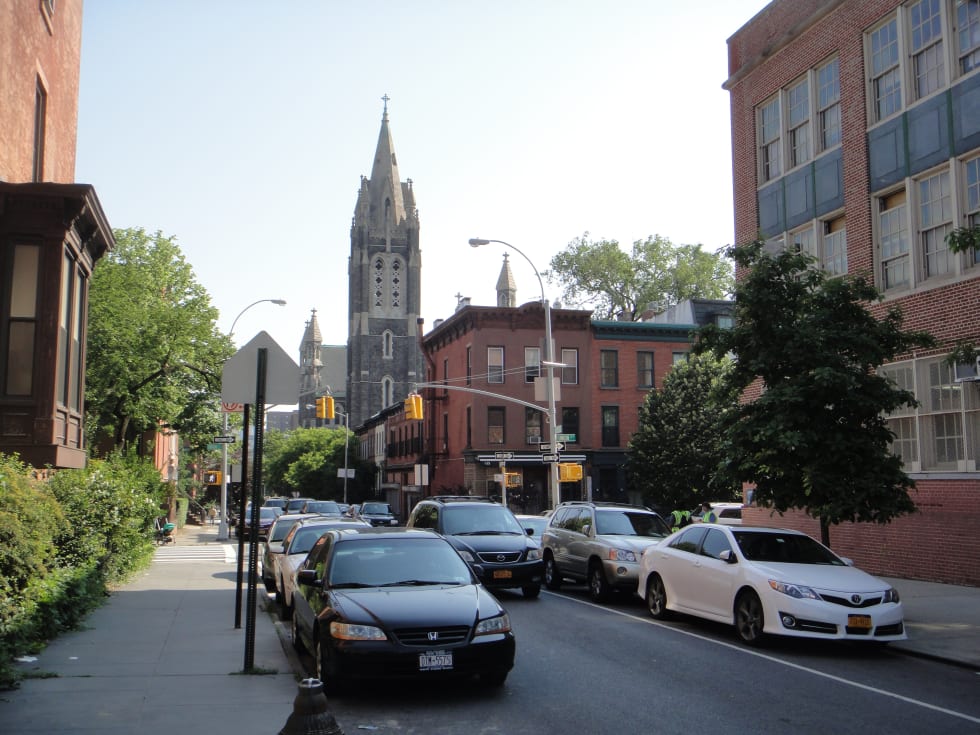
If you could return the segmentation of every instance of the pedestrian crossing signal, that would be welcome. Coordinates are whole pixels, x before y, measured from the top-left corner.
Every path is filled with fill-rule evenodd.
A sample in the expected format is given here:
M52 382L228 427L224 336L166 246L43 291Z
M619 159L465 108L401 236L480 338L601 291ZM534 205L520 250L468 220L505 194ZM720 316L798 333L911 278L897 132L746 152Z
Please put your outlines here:
M207 471L205 474L206 485L220 485L222 478L222 471Z
M582 466L580 464L572 463L559 463L559 482L565 482L580 481L583 476Z

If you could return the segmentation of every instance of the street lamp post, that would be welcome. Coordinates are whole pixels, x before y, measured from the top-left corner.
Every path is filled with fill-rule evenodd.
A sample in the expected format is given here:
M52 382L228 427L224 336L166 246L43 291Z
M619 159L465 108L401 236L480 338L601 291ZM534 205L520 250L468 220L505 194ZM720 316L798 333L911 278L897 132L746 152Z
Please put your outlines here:
M474 248L493 243L501 244L517 252L529 263L539 282L545 315L545 355L544 364L548 371L546 389L548 408L549 434L554 453L558 438L558 428L556 414L554 382L554 369L556 365L553 352L551 313L550 304L545 295L542 278L533 263L523 251L511 244L502 240L490 239L470 238L469 245ZM549 485L549 498L553 509L560 503L559 491L559 472L557 463L553 462L550 464Z
M218 540L227 540L229 533L227 517L228 458L227 443L222 443L222 467L220 501L220 520ZM239 319L246 311L260 303L269 302L281 306L286 305L286 301L281 299L261 299L246 306L235 318L228 333L229 338L233 336L235 327ZM228 413L222 410L223 422L223 434L227 436L228 428Z

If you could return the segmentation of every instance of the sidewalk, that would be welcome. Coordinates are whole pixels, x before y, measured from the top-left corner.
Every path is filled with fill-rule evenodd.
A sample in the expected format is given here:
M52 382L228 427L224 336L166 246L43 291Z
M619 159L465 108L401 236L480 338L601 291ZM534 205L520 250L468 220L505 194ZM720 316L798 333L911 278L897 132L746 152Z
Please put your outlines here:
M59 636L35 660L20 665L37 678L25 679L18 690L0 693L0 731L6 735L91 735L95 733L157 735L191 735L220 732L277 734L290 716L298 682L270 614L262 608L267 599L261 583L257 591L253 665L261 674L243 675L247 615L242 612L240 629L235 628L234 594L237 567L224 545L238 545L234 536L224 543L217 542L217 526L190 526L180 530L177 543L160 547L151 568L111 595L111 599L87 619L83 629ZM247 596L243 585L243 609Z

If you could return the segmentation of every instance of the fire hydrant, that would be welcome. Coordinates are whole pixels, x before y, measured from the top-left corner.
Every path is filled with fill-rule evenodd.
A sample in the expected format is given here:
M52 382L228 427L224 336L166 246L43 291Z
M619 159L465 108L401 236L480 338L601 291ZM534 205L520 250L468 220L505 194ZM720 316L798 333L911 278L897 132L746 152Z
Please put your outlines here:
M329 710L322 682L314 678L309 678L301 681L298 686L299 690L293 704L293 711L278 735L344 735L343 731Z

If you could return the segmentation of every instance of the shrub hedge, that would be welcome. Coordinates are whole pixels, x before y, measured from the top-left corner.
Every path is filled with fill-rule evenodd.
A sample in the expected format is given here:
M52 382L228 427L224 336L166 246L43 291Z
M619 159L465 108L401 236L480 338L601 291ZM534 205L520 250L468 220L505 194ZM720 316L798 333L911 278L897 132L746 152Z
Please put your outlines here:
M165 487L151 463L137 458L118 455L91 461L85 469L56 471L46 479L36 479L34 471L15 456L0 455L0 689L16 686L17 678L12 662L16 656L37 651L60 632L76 628L89 612L103 602L109 587L147 564L152 556L155 517L159 515Z

